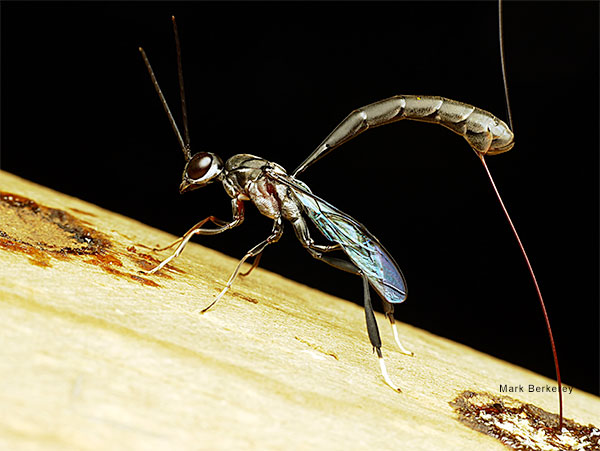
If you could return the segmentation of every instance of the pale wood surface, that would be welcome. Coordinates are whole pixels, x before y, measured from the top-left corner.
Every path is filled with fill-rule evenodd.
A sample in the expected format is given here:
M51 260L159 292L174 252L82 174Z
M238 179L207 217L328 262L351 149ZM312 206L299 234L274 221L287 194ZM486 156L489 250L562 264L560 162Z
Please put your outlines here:
M27 255L0 249L0 403L0 449L104 450L109 449L397 449L426 450L505 449L500 443L460 424L448 403L464 390L498 392L500 384L553 384L548 379L405 324L398 324L405 343L417 356L405 357L395 350L391 333L382 316L378 315L389 373L404 391L398 395L384 384L367 338L362 308L258 268L249 278L238 281L231 292L204 316L196 312L218 293L236 264L236 260L192 243L172 265L186 273L166 270L168 277L152 276L158 288L107 272L84 257L50 260L51 267L35 266ZM122 264L119 272L136 274L135 255L126 249L131 245L169 243L174 237L114 213L0 172L0 189L30 198L38 203L69 212L109 237ZM576 390L565 396L565 415L583 424L598 423L599 398ZM555 413L555 395L522 393L514 396Z

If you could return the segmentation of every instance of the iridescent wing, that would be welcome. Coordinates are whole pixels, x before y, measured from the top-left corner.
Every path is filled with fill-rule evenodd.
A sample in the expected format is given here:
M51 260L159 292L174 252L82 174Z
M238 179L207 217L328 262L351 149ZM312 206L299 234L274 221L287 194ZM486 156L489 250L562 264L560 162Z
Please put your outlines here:
M312 193L307 185L292 177L277 173L269 172L267 176L290 187L293 193L303 206L306 213L325 237L331 241L340 244L350 259L368 278L372 286L382 298L391 303L402 303L406 298L407 294L406 281L400 269L393 258L372 234L361 224L332 205Z

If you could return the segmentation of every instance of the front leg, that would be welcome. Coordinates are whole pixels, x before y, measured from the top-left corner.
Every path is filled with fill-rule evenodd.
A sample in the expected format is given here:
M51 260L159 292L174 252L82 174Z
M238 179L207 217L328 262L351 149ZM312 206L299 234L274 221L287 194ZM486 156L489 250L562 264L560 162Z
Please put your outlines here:
M145 273L149 275L153 274L161 269L173 259L179 256L193 235L197 234L202 235L215 235L240 225L244 219L244 205L242 200L236 199L232 199L232 208L233 220L229 222L224 221L212 216L206 218L195 225L182 237L173 243L170 247L180 241L179 245L173 253L155 267ZM203 225L209 221L210 221L219 227L216 228L203 228Z
M141 244L137 245L144 248L156 252L161 252L171 248L176 245L182 242L185 236L197 228L202 227L206 222L210 221L219 227L223 227L229 223L213 216L209 216L191 228L184 236L179 238L171 243L163 247L155 246L157 247L151 247Z

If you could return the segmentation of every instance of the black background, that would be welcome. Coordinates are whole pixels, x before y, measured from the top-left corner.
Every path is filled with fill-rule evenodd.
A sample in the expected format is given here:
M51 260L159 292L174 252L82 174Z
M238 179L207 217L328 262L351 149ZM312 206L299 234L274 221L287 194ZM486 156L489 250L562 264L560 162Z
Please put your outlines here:
M177 193L184 161L137 50L143 44L172 109L179 115L176 63L170 16L176 14L181 36L193 151L208 150L227 158L237 153L252 153L294 169L352 109L397 94L440 95L473 104L506 119L498 47L496 3L492 2L354 3L62 3L2 3L2 169L178 235L209 214L229 219L230 202L219 184L182 196ZM366 225L397 259L409 282L409 300L396 309L399 319L552 377L554 370L544 322L529 274L479 161L463 139L440 126L406 121L366 132L324 159L301 176L316 193ZM598 394L598 3L506 2L504 18L508 76L517 143L513 151L487 160L529 253L543 291L555 333L564 383ZM358 303L362 302L361 280L311 259L288 228L280 243L267 249L261 266ZM249 207L244 226L221 236L200 238L196 241L237 257L270 233L271 222Z

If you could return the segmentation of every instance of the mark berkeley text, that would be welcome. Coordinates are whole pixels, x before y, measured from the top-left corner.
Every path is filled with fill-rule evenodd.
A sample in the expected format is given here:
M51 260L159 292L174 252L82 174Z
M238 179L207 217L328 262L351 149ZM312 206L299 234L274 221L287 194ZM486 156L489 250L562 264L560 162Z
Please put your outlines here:
M499 391L502 393L520 393L527 392L534 393L532 392L543 393L554 393L558 392L558 387L549 385L538 385L530 384L526 386L520 384L516 385L500 384L499 387ZM562 391L571 394L573 390L573 387L562 386Z

